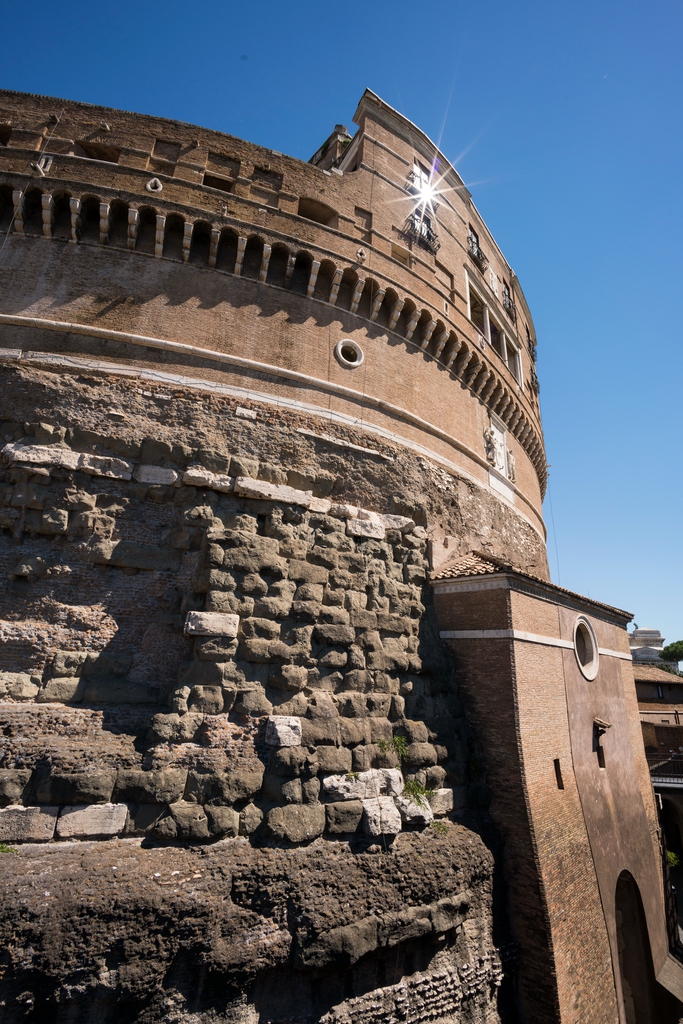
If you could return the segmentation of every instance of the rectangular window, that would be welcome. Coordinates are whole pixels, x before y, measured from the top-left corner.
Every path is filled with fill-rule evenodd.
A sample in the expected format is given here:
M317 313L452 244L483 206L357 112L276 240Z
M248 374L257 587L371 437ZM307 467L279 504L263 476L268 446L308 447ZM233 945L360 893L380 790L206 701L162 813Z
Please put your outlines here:
M117 147L102 144L87 142L81 142L78 144L84 155L90 159L113 163L118 163L121 150Z
M554 767L556 779L557 786L558 790L564 790L564 784L561 769L560 759L554 759Z
M216 189L225 192L232 192L234 183L231 181L211 174L205 173L203 177L203 184L208 187Z
M484 336L486 336L484 305L475 293L470 290L470 319Z
M663 687L659 684L657 687L657 694L658 698L663 698Z
M391 243L391 256L400 263L407 267L409 264L410 255L408 250L394 243Z
M430 185L430 171L423 165L416 160L414 160L413 171L413 184L415 188L421 191Z

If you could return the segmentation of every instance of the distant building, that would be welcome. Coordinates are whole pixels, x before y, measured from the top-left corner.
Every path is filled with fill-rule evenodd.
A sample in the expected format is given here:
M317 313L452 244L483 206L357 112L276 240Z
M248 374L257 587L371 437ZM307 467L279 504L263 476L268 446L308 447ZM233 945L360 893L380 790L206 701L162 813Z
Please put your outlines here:
M664 647L665 641L659 630L648 628L640 628L636 627L633 632L628 634L634 666L638 664L649 665L658 665L667 664L661 657L661 652Z

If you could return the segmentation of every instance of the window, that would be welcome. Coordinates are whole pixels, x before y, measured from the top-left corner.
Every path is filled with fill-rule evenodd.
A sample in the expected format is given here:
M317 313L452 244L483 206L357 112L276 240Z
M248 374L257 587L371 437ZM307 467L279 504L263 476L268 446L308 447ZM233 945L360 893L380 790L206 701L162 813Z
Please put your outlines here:
M360 239L367 243L371 243L372 219L372 213L362 208L355 207L355 217L356 231Z
M336 227L337 221L337 212L333 209L320 201L303 197L299 199L298 210L298 215L305 218L327 226Z
M149 166L152 170L172 176L174 172L175 164L180 154L181 144L162 140L156 138L152 157Z
M79 146L87 158L112 163L118 163L121 151L118 147L87 142L80 142Z
M12 132L12 126L9 124L3 123L5 124L0 124L0 145L7 146Z
M416 160L415 159L413 169L413 186L421 192L429 188L431 176L430 171Z
M657 687L657 694L658 698L663 698L663 687L659 684Z
M228 193L232 192L234 183L231 181L211 174L205 173L203 177L203 185L215 189Z
M409 251L403 247L395 243L391 243L391 257L407 267L409 264Z
M470 287L469 294L470 319L492 347L518 383L523 386L521 354L516 344L506 332L502 325L494 319L486 302Z

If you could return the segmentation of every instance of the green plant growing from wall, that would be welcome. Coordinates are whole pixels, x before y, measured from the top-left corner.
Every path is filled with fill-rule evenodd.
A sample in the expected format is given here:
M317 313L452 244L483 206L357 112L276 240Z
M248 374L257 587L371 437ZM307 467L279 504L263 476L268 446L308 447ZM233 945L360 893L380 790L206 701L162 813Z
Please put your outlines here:
M401 736L393 736L391 740L380 740L378 745L381 752L385 753L394 752L402 764L407 758L407 741L405 737Z
M431 822L431 827L435 833L442 836L448 834L449 830L449 826L448 822L440 820L435 820Z
M407 794L411 801L417 805L425 808L429 807L428 799L434 795L434 790L427 789L417 780L413 778L405 779L404 789L404 793Z
M4 842L0 842L0 853L16 853L19 852Z
M681 862L679 855L674 852L669 850L667 853L667 863L670 868L674 868L679 867Z

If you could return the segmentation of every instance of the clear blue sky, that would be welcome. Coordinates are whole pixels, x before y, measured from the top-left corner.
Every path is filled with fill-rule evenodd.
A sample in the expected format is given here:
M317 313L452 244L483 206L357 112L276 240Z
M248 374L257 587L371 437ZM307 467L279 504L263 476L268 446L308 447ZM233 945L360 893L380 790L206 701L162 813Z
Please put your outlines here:
M551 570L555 582L633 611L638 625L660 627L669 641L683 637L680 567L682 490L680 386L682 367L683 212L681 115L683 6L658 0L488 3L349 0L343 3L201 0L194 2L38 2L4 6L1 86L176 118L225 131L307 160L337 122L349 124L361 93L367 85L425 130L457 165L480 210L522 283L537 326L542 401L554 516L545 500Z

